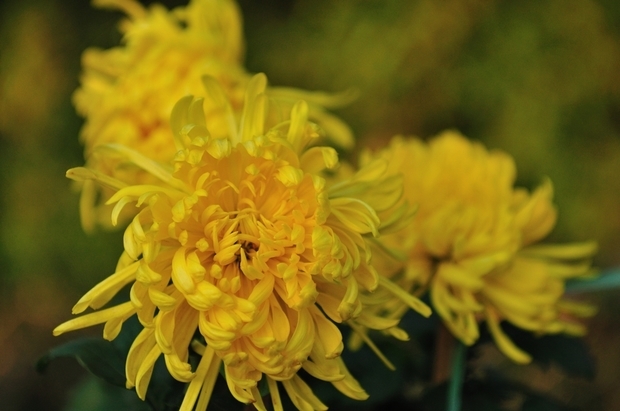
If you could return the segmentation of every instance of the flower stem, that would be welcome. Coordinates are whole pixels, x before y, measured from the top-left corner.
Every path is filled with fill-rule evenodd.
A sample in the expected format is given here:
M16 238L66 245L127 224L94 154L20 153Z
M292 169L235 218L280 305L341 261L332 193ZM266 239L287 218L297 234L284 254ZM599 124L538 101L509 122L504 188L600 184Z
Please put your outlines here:
M467 348L462 342L457 341L453 352L452 358L451 377L449 383L448 392L447 411L461 411L461 406L462 384L463 383L465 368L465 360Z
M456 340L447 328L442 324L440 324L437 330L435 344L435 350L432 376L431 380L433 384L440 384L449 379L451 370L451 363Z

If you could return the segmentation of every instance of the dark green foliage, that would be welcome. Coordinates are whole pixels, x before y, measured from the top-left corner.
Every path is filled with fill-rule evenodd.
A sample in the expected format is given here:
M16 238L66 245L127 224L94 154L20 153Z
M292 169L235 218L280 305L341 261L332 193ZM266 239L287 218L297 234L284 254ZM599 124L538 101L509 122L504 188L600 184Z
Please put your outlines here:
M363 346L359 351L353 352L346 350L343 354L343 359L349 370L370 396L366 401L359 401L350 399L338 391L328 382L314 380L310 377L303 376L304 380L312 384L313 391L330 409L345 410L371 410L397 396L403 391L405 382L411 378L412 360L406 350L400 349L396 344L387 342L378 335L372 334L373 339L387 358L395 364L397 368L393 371L387 368L367 346Z
M114 341L110 342L97 338L79 338L52 349L37 362L37 370L42 373L54 359L64 357L75 358L80 364L100 380L89 378L75 392L65 411L101 411L105 410L132 411L177 411L183 400L187 384L175 380L167 370L163 357L157 359L144 402L140 399L134 391L125 389L125 363L128 351L142 327L134 316L126 321L120 334ZM217 379L208 409L210 411L231 411L243 409L243 404L236 401L229 391L222 375ZM190 362L195 369L200 358L193 352L190 356Z
M462 411L495 411L514 410L514 404L521 404L519 410L524 411L575 411L574 409L558 402L518 382L510 380L493 370L486 370L481 376L468 378L463 387ZM447 382L438 386L431 387L413 409L424 411L442 410L446 408Z
M124 355L116 349L112 343L98 338L81 338L66 343L52 349L37 362L36 367L39 372L43 372L54 359L65 357L75 358L81 365L93 374L103 379L111 384L123 387L125 386Z
M111 385L94 377L87 377L75 390L64 410L69 411L152 411L153 409L149 404L140 400L135 393L135 392Z
M558 366L566 373L571 376L584 378L590 380L594 379L596 372L595 361L583 339L569 336L563 334L538 336L509 325L504 326L507 333L517 346L529 353L532 357L534 362L545 368L547 368L553 364Z
M549 398L539 394L532 394L527 397L522 406L521 411L575 411L575 409L561 404Z
M371 396L366 402L351 400L336 390L330 383L317 380L301 371L300 376L310 384L316 395L331 409L346 411L395 409L424 410L446 410L448 384L433 385L428 382L432 373L435 338L439 321L435 314L429 319L423 319L413 312L404 317L401 325L412 337L412 341L398 342L377 333L372 333L372 338L387 358L397 366L396 372L387 369L366 345L356 352L345 349L343 358L352 374ZM107 409L126 411L172 411L178 409L183 399L187 385L177 381L169 374L162 357L156 363L145 401L140 400L133 390L125 390L125 358L134 340L143 327L133 316L125 323L119 336L111 342L96 338L83 338L68 342L49 351L37 364L37 369L42 372L53 360L63 357L75 358L81 365L102 380L88 380L76 391L66 411L97 411ZM474 370L468 362L462 392L462 411L483 411L505 410L506 401L520 400L524 411L548 410L553 411L569 411L573 410L525 385L510 380L494 369ZM555 364L570 375L591 379L595 372L594 361L582 339L559 335L538 336L503 323L504 330L517 345L532 355L535 363L545 367ZM227 411L242 410L244 405L235 400L229 392L222 369L208 407L208 411ZM475 358L477 346L494 343L483 327L481 339L473 348L467 350L468 360ZM266 384L260 382L259 388L269 409L271 405ZM280 392L286 410L295 408L281 386ZM189 360L195 370L201 357L191 352ZM350 331L343 326L342 331L346 341ZM74 408L81 404L83 408Z

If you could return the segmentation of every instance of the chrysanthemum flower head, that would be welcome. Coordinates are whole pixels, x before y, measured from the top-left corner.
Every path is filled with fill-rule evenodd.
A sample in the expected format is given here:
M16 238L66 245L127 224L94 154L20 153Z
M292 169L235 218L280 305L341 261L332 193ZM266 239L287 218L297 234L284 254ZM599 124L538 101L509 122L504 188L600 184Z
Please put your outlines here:
M240 119L246 87L251 77L242 66L243 40L241 17L237 6L233 0L191 0L188 5L170 11L156 3L147 8L134 0L97 0L94 5L120 9L128 15L120 26L123 37L122 45L105 50L90 48L84 53L81 86L74 94L74 103L78 112L86 119L81 134L87 165L91 168L130 183L148 183L149 176L120 158L113 156L102 147L111 144L120 144L139 151L156 161L169 162L176 152L168 121L173 105L182 97L188 95L207 95L202 81L203 75L216 78L229 105L227 109ZM325 112L324 108L342 105L351 99L351 93L335 95L284 88L273 88L268 91L280 104L273 105L269 120L274 124L289 116L294 102L301 98L308 101L311 117L327 130L330 137L344 146L352 144L352 136L347 126L335 116ZM102 194L89 182L82 189L82 224L88 230L92 230L95 225L109 223L109 210L99 203L108 199L111 193L106 191ZM227 113L210 98L203 102L203 109L210 122L210 136L223 139L228 131Z
M163 354L169 371L177 380L190 382L181 410L204 410L222 363L230 392L239 400L265 410L256 383L265 377L276 410L282 410L277 381L281 384L299 410L326 408L296 373L302 368L314 377L330 382L350 398L364 399L367 395L348 371L339 356L343 348L342 337L335 323L348 323L354 328L386 329L405 339L396 321L380 318L365 310L374 290L384 288L427 316L430 309L377 274L372 265L366 236L376 236L389 222L380 220L378 215L399 204L403 184L394 184L384 160L373 161L349 179L330 186L320 174L324 169L335 169L339 163L335 149L309 145L320 136L320 129L308 120L308 105L302 100L292 108L290 119L270 128L264 128L268 102L265 75L257 75L250 81L240 122L230 116L226 138L214 137L210 131L211 123L205 118L202 99L182 98L174 108L171 119L177 150L172 170L127 149L116 148L133 162L161 180L161 184L129 185L82 168L68 172L75 178L94 178L118 191L107 201L114 205L113 220L130 202L141 208L123 235L125 249L115 273L87 293L74 307L74 314L103 307L124 285L131 284L131 301L68 321L56 328L55 334L104 322L104 338L114 339L126 319L136 313L144 328L132 345L127 360L127 382L144 399L155 360ZM207 79L213 104L228 105L215 79ZM203 357L194 371L188 362L190 343ZM197 330L200 338L192 342Z
M552 203L551 181L546 181L532 193L513 187L516 175L513 159L501 151L488 151L480 144L471 142L456 132L448 131L426 143L418 139L396 138L379 156L388 160L391 168L404 172L405 198L417 207L417 212L408 228L380 240L387 249L402 256L402 262L389 258L386 268L403 287L418 296L428 291L434 308L450 331L465 344L472 345L479 338L479 322L484 319L500 349L514 361L524 363L531 357L514 345L501 329L500 322L507 321L520 328L542 334L563 332L580 335L586 330L575 318L593 313L591 307L563 299L565 279L589 275L591 258L597 246L591 242L562 245L536 245L551 231L556 221L556 210ZM392 315L400 311L395 306Z
M94 147L108 143L119 143L132 147L138 147L154 159L168 161L171 155L169 120L170 112L175 102L184 95L193 94L202 89L201 76L208 75L218 78L235 106L241 107L247 76L240 66L243 47L240 16L234 2L226 0L192 0L188 6L169 11L157 3L146 9L135 0L98 0L95 5L121 9L129 16L120 25L124 44L107 50L91 48L84 52L81 86L74 94L74 102L78 112L87 119L81 135L89 158ZM213 133L223 133L222 129L214 129Z

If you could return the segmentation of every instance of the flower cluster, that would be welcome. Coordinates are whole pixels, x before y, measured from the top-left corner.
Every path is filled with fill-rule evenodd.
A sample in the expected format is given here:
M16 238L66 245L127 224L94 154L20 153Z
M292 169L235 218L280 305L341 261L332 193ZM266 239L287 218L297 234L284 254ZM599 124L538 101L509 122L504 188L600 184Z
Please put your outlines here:
M502 320L538 334L559 333L582 334L586 329L576 318L592 314L593 307L563 299L565 280L588 275L595 244L538 245L556 223L551 183L546 181L532 193L514 187L516 171L512 158L501 152L492 152L454 132L446 132L429 142L398 137L380 153L365 153L358 168L342 162L326 141L347 148L354 143L348 126L325 110L345 103L352 97L268 86L265 74L250 75L242 65L243 44L239 12L233 0L190 0L189 5L169 11L156 3L147 9L133 0L95 0L96 5L121 9L128 17L121 24L124 45L107 50L87 50L83 59L84 73L73 102L86 121L82 131L86 164L66 172L82 188L81 211L85 230L101 223L124 227L123 250L114 273L86 293L73 308L74 315L95 310L57 326L54 335L103 323L105 339L114 340L127 319L135 315L143 327L129 350L126 362L126 383L144 400L156 361L162 357L172 377L188 384L180 410L205 410L221 370L234 399L267 411L258 382L268 389L274 411L282 411L281 386L299 410L327 409L298 372L329 382L344 395L360 401L369 397L340 358L344 347L341 327L350 327L354 340L365 343L390 367L394 367L374 344L367 331L378 330L404 341L409 338L398 322L409 308L428 318L432 309L419 299L428 292L431 304L453 335L469 346L478 340L480 321L485 321L500 349L515 362L526 363L531 357L512 343L500 326ZM111 300L125 287L131 288L129 301L109 307ZM189 360L200 357L197 366Z
M547 236L555 224L557 214L552 202L552 184L547 180L531 194L525 189L513 187L516 176L516 169L512 158L500 151L488 151L480 144L471 142L454 131L447 131L427 143L417 139L396 138L377 156L388 161L392 170L402 172L405 179L405 198L417 207L417 213L407 229L381 238L385 249L391 250L393 256L383 255L383 271L415 296L429 292L433 308L439 314L450 331L465 344L472 345L479 337L479 320L485 320L501 351L518 363L530 362L530 356L514 345L498 325L505 320L520 328L543 334L564 332L581 336L586 329L574 318L593 314L592 306L562 299L566 279L591 275L590 260L596 249L596 244L591 242L556 245L539 245L535 243ZM397 304L389 309L392 318L402 315L403 309Z
M170 11L155 3L147 9L134 0L99 0L94 3L99 6L120 9L129 16L120 25L124 44L107 50L89 49L84 53L81 86L74 94L74 101L77 111L86 118L81 134L89 169L133 183L150 183L154 181L149 174L109 150L109 144L119 144L138 151L153 160L163 162L171 161L176 151L169 123L170 112L177 101L187 95L205 96L208 91L203 81L204 76L215 78L222 93L217 100L206 99L203 106L206 117L210 119L210 134L221 139L226 136L230 114L238 121L242 113L244 94L251 76L242 65L243 45L241 19L237 5L231 0L191 0L188 6ZM274 124L287 118L296 100L303 99L309 104L309 117L327 131L328 137L342 147L351 147L353 140L348 126L336 117L326 112L323 107L337 107L351 100L351 92L337 95L286 88L272 88L266 92L278 103L272 105L269 118ZM82 186L81 213L84 228L90 231L97 225L108 226L110 209L103 204L113 193L86 181ZM227 111L223 111L222 99L228 101Z

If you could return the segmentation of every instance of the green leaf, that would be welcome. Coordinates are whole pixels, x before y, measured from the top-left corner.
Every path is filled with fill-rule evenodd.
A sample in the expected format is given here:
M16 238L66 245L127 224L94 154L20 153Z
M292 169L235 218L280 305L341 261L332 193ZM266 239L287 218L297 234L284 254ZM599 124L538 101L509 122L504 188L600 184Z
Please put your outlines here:
M224 377L218 375L207 410L208 411L241 411L245 409L245 404L238 401L231 394ZM268 408L270 407L266 404Z
M257 387L261 396L261 397L265 397L269 395L270 395L270 390L268 385L267 378L263 378L258 382Z
M136 395L134 391L125 389L109 384L94 376L90 376L74 389L72 394L64 411L152 411L153 409Z
M103 385L100 387L93 383L82 389L90 392L93 410L130 410L175 411L179 409L184 397L187 385L174 379L170 374L166 366L163 355L156 361L146 395L145 401L140 400L135 391L125 389L125 363L127 354L135 338L143 328L136 318L132 317L125 322L119 335L114 341L110 342L97 338L83 338L71 341L52 349L37 362L36 367L39 372L43 372L54 359L65 357L74 358L85 368L96 376L115 386L122 387L122 390L111 390L115 387ZM243 410L243 405L235 399L229 391L223 377L219 377L217 382L208 407L208 411L222 411ZM195 370L200 359L200 355L191 352L189 360ZM107 397L112 392L111 396L124 401L122 406L114 406L113 399ZM95 405L99 400L104 405Z
M620 288L620 269L614 269L605 271L595 278L590 280L583 280L575 279L567 281L566 284L565 289L567 293L574 293L589 292L609 290Z
M170 374L166 366L163 355L156 361L146 395L146 401L151 404L154 411L174 411L178 410L182 402L187 384L175 380ZM137 394L133 391L133 395L137 398Z
M37 372L43 373L53 359L65 357L74 358L85 368L93 374L114 385L125 387L125 356L115 348L113 344L107 341L96 338L82 338L65 343L52 349L45 355L39 359L36 365Z

